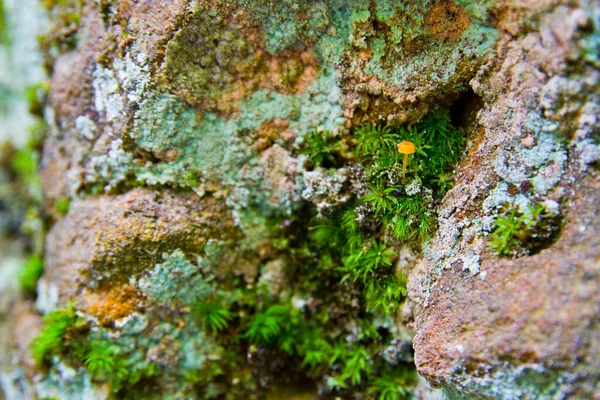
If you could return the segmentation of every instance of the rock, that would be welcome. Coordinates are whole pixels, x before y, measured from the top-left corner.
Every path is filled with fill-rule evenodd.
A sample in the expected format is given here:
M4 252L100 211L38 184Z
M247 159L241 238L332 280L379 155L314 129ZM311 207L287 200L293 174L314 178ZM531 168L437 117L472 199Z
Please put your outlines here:
M13 356L0 358L2 390L7 398L100 398L135 395L147 398L388 398L412 394L419 398L594 398L600 390L598 307L600 218L597 214L600 114L600 3L555 0L319 1L83 1L45 2L53 25L41 42L51 80L44 115L48 125L39 167L44 201L32 205L41 238L46 224L45 269L34 298L16 290L16 264L0 260L10 276L0 285L2 324L2 349ZM41 315L73 305L77 317L43 323L59 332L48 357L34 363L28 343L41 332ZM409 185L400 184L395 150L385 157L356 153L355 148L391 147L406 135L419 150L411 156ZM460 160L427 176L426 167L458 155L449 141L466 143ZM25 206L13 208L12 189L0 193L0 215L24 214ZM17 169L8 158L0 160L0 181L19 184ZM431 131L451 150L435 159L427 156ZM3 232L16 231L18 217L12 215ZM0 249L18 241L0 237ZM357 127L371 134L369 146ZM516 247L503 252L503 240ZM0 127L7 121L0 106Z
M447 393L469 397L518 398L591 398L598 392L598 331L594 321L598 302L597 289L599 268L596 206L598 199L598 180L596 172L586 174L580 153L568 153L559 137L567 137L576 143L591 134L590 126L598 124L595 118L582 120L580 115L597 104L596 69L585 58L585 41L579 20L585 10L558 6L546 12L525 11L520 21L537 20L536 30L517 38L504 37L499 40L496 66L481 72L471 83L486 104L476 116L480 131L457 174L456 184L443 201L440 212L443 217L437 234L409 282L409 295L418 310L415 324L415 361L418 371L437 387L442 387ZM565 220L557 241L538 253L512 260L499 258L486 243L493 227L487 218L507 206L523 209L538 201L549 208L548 213L561 213ZM469 261L476 258L479 275L469 274Z
M59 295L57 299L63 307L69 299L78 299L85 290L104 291L126 284L146 271L148 267L163 261L163 255L179 250L191 257L201 254L208 240L230 239L236 235L231 215L222 204L210 198L200 199L194 195L186 195L164 192L160 194L142 189L135 189L124 195L112 197L102 196L73 202L67 217L57 223L48 234L44 277L40 280L39 286L55 287ZM52 307L42 306L46 311Z

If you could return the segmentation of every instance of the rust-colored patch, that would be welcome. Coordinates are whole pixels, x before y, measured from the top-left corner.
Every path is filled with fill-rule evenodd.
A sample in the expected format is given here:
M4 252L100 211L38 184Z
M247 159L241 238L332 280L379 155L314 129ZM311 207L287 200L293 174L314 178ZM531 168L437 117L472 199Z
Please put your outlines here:
M85 301L89 304L83 309L97 318L101 324L106 325L118 319L128 316L133 312L141 308L142 302L135 289L132 284L123 284L123 285L112 287L106 290L93 293L88 292L84 295Z
M188 0L172 0L165 2L160 2L152 0L120 0L116 5L116 22L124 32L115 38L120 49L125 49L131 41L135 40L138 51L142 51L148 56L151 66L160 65L165 53L165 46L180 26L183 20L188 14Z
M463 32L468 28L470 21L463 8L451 1L443 1L433 7L427 19L427 25L429 26L431 36L436 39L442 41L448 40L454 42L458 40Z
M236 71L235 79L229 87L225 86L223 95L217 100L216 109L224 115L235 115L239 110L239 102L251 96L256 90L265 89L284 94L300 94L304 92L317 76L317 57L312 49L299 52L290 50L275 56L261 50L257 50L255 61L247 65L241 65L240 69Z
M257 131L250 137L253 142L252 147L260 153L270 147L278 139L282 139L286 142L290 142L294 140L295 136L289 127L289 121L284 119L272 119L274 120L265 121L259 125Z

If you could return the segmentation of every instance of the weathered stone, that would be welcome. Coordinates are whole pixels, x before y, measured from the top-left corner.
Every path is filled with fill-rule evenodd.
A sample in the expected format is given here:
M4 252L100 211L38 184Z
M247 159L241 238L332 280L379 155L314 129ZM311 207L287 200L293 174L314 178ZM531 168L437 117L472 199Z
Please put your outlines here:
M67 217L56 224L48 234L45 273L39 285L47 291L56 291L60 297L49 296L64 306L69 299L78 299L87 290L109 292L128 283L132 277L139 276L163 260L164 255L178 249L191 257L202 254L207 240L230 240L236 236L233 221L221 202L208 198L201 200L192 194L157 193L137 188L124 195L113 197L102 196L74 202ZM52 309L51 305L42 305L41 309Z
M15 359L0 358L2 387L8 397L106 398L117 385L104 375L124 375L128 391L150 398L316 398L316 392L343 398L378 398L405 384L419 398L442 396L461 398L595 398L600 391L598 303L600 235L598 163L600 159L600 3L596 1L539 0L299 1L238 0L234 1L45 1L55 24L42 42L52 78L45 116L51 129L44 142L40 174L50 229L46 243L44 275L38 283L36 306L44 314L73 301L79 319L67 334L70 348L37 366L30 357L29 343L41 325L31 302L17 300L16 277L12 272L0 316L15 322L15 343L2 343ZM400 125L407 131L437 106L449 106L448 122L463 129L467 145L459 167L434 178L449 186L435 194L420 175L386 194L399 202L401 193L416 199L426 198L430 221L438 221L434 236L423 243L379 227L398 215L377 222L377 209L362 199L375 191L357 147L356 127L366 123ZM353 281L348 271L348 254L326 247L339 242L342 223L366 229L357 236L356 257L359 261L379 242L395 263L388 268L403 282L385 296L398 300L407 275L408 298L392 305L397 315L370 313L363 291L368 273ZM503 255L491 248L501 217L532 214L535 206L542 206L544 227L531 226L520 248ZM321 133L339 141L325 163L310 161L307 148ZM112 358L127 371L92 371L88 355ZM266 332L253 341L250 327L263 323L286 338L277 340ZM337 219L326 219L340 210L352 211ZM309 394L295 388L306 380ZM422 377L410 382L415 366ZM354 367L350 378L339 374ZM275 315L286 320L264 322ZM414 359L409 345L414 334ZM301 338L316 336L308 345Z
M589 34L585 9L556 6L535 10L531 4L516 14L505 13L510 6L499 4L500 15L509 18L500 22L523 34L517 38L507 36L500 39L494 63L481 71L471 84L484 101L473 128L473 144L456 175L456 184L441 204L439 229L409 281L409 296L416 304L415 361L419 372L438 387L444 387L447 392L469 397L515 398L592 398L598 391L598 327L597 323L599 254L597 206L599 185L596 171L590 168L578 147L591 145L590 138L598 128L597 118L587 114L598 105L598 73L586 59L584 36ZM499 258L488 245L494 215L507 206L525 210L533 202L558 205L565 222L555 243L548 242L539 253L510 260ZM559 137L567 137L572 143L567 150ZM537 28L529 32L526 21L535 21Z

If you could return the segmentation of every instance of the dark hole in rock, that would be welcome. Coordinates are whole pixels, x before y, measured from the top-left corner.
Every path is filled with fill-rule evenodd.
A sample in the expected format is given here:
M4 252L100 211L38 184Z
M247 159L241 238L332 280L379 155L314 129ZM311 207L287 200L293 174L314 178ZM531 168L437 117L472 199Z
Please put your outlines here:
M454 126L465 129L467 131L474 125L477 114L483 104L482 99L469 87L449 108L451 116L451 121Z

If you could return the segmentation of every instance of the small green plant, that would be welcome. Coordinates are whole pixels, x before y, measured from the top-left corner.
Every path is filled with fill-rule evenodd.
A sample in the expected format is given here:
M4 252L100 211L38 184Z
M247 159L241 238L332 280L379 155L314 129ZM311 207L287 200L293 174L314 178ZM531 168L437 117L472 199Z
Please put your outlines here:
M386 224L389 232L398 240L407 239L413 239L424 240L430 236L435 229L436 219L423 197L413 196L411 197L405 197L399 200L394 215L389 218Z
M414 384L415 378L414 373L410 373L406 368L396 368L392 370L387 369L371 383L370 392L379 400L401 400L410 398L412 392L410 388Z
M395 311L400 301L407 293L405 277L396 277L392 275L392 276L383 277L376 280L374 279L367 281L365 285L364 293L366 301L366 310L372 312L379 312L385 314Z
M91 344L85 358L84 364L92 374L111 374L115 371L116 361L114 355L114 350L110 344L105 342L97 342Z
M255 343L263 343L267 344L272 343L277 339L282 330L282 326L289 320L290 312L290 306L287 304L275 304L260 312L256 313L248 325L244 337Z
M302 362L302 366L309 366L312 371L317 371L330 364L330 360L332 356L333 349L330 343L324 338L324 334L321 332L315 334L311 331L311 335L307 336L303 343L303 346L300 351L303 357Z
M320 132L316 129L310 133L304 136L304 141L301 146L300 153L308 155L316 167L321 166L325 160L332 166L336 166L337 162L333 154L340 151L340 144L339 139L333 137L328 131Z
M376 217L381 217L394 211L399 204L399 200L394 193L400 190L398 187L390 186L388 187L383 184L382 180L378 180L375 184L368 184L367 186L371 192L362 198L363 202L372 206Z
M363 381L363 377L371 375L373 367L373 359L365 347L360 345L355 345L349 346L345 343L341 342L334 347L330 361L332 365L336 364L340 365L340 372L333 377L329 384L331 389L343 389L347 387L349 382L352 385L358 385Z
M22 290L30 292L35 292L37 283L43 272L44 268L43 260L38 255L32 255L23 266L21 271L19 275L19 282Z
M515 207L505 206L506 211L494 221L494 229L491 234L490 246L498 255L509 256L519 256L531 254L546 247L554 241L560 228L560 216L552 216L547 214L543 204L539 203L534 205L530 205L527 212L523 212Z
M375 272L384 266L391 266L393 259L397 257L394 251L388 249L383 242L379 242L373 238L372 238L370 243L361 249L359 249L348 256L345 260L345 266L349 273L356 279L361 278L365 282L372 277Z
M71 199L67 198L62 198L64 199L60 199L55 205L55 208L58 213L63 216L66 216L69 210L71 202Z
M355 133L357 141L356 154L364 161L372 161L377 158L381 159L382 156L391 155L394 161L399 159L396 149L397 141L397 137L388 127L380 126L375 126L370 124L366 124L358 128Z
M37 337L34 338L30 346L34 360L40 365L49 361L50 355L62 353L66 349L67 335L70 329L74 327L77 319L73 305L71 304L66 308L56 310L47 314L44 318L45 325L40 331Z
M205 329L209 329L215 332L225 329L232 317L230 312L223 304L223 300L219 298L210 300L197 302L192 308L192 312L199 317L202 324Z

